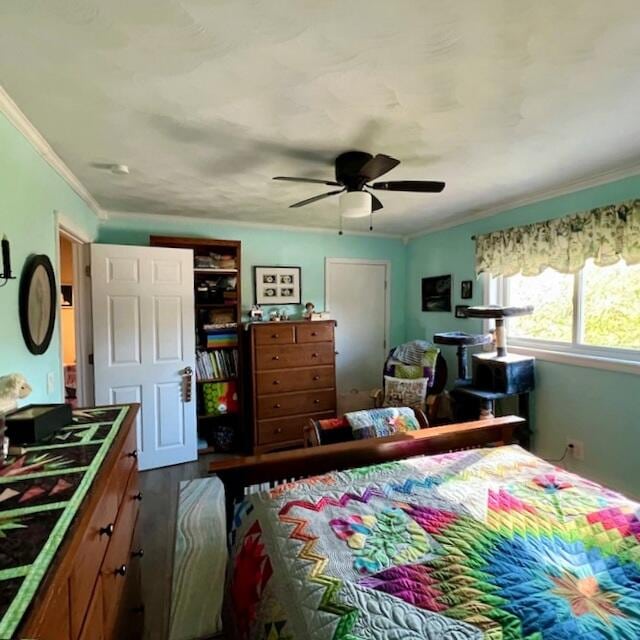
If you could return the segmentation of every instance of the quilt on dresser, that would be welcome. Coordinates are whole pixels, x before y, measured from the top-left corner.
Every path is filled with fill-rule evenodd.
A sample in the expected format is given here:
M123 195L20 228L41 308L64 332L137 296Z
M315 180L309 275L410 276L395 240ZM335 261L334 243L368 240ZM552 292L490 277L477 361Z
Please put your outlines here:
M237 508L228 594L240 637L247 639L274 640L415 640L487 640L640 639L640 507L625 497L547 463L516 446L424 457L329 474L282 486L270 492L250 496Z

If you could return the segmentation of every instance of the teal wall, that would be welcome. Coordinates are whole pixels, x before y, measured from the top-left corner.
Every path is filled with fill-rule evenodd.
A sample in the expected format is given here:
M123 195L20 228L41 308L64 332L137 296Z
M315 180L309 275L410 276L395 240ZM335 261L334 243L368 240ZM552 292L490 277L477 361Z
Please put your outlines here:
M57 240L54 211L61 211L75 226L93 238L97 229L97 218L84 202L50 166L24 137L4 116L0 113L0 236L6 234L11 243L13 275L19 276L26 259L32 253L47 254L56 268ZM18 300L19 280L13 280L0 289L0 375L15 372L24 373L34 390L28 401L37 402L61 401L62 393L59 333L57 327L50 347L44 355L36 356L29 353L22 338L18 313ZM54 373L55 387L53 394L47 394L46 380L49 372Z
M338 236L337 232L315 232L244 226L189 219L171 218L164 220L157 216L147 220L140 216L125 220L119 216L109 220L99 229L98 241L102 243L127 244L148 244L150 234L178 235L240 240L242 244L242 300L244 310L249 309L253 301L252 266L267 265L300 266L302 270L302 302L312 301L319 310L324 309L325 257L389 260L391 264L391 310L390 343L395 344L404 341L405 329L404 319L405 299L405 246L400 239L363 235L348 235ZM300 314L301 308L289 310Z
M451 273L454 279L454 304L469 303L458 298L461 279L475 279L472 235L501 228L543 220L640 195L640 176L550 199L411 240L407 247L399 240L380 237L282 230L179 219L111 219L98 228L96 217L60 176L43 160L27 140L0 113L0 235L6 234L11 241L14 270L18 275L29 253L45 253L54 260L57 251L53 211L61 211L75 226L101 242L147 245L149 233L240 239L243 244L243 302L246 309L252 302L251 266L275 264L302 266L303 299L313 301L319 309L324 307L324 257L344 257L390 260L392 302L391 343L418 337L429 338L438 330L480 331L479 321L454 319L453 314L423 313L420 309L420 281L423 276ZM640 376L546 362L538 362L534 406L537 452L553 458L561 453L568 435L585 442L585 462L571 462L574 470L640 497L640 478L637 461L640 444ZM60 350L57 330L50 348L43 356L32 356L23 344L18 318L18 282L12 281L0 291L0 375L15 371L25 374L35 390L30 399L35 402L59 401L62 397ZM53 372L56 386L52 395L46 392L47 373ZM475 281L473 304L482 302L481 282ZM448 356L455 370L451 351Z
M568 436L583 441L585 446L585 462L571 461L568 465L574 470L640 497L640 473L638 469L638 453L640 449L640 376L636 375L539 361L537 365L537 388L534 395L535 447L540 455L556 458L562 453ZM545 220L640 195L640 175L506 211L493 216L415 238L407 245L406 320L407 338L431 338L435 332L453 330L481 332L481 320L456 320L451 313L422 313L420 306L420 287L422 277L451 273L453 277L453 304L481 304L483 300L482 282L474 277L474 244L470 236L503 228ZM474 279L474 298L470 301L460 300L460 281ZM451 371L455 371L454 349L445 348Z

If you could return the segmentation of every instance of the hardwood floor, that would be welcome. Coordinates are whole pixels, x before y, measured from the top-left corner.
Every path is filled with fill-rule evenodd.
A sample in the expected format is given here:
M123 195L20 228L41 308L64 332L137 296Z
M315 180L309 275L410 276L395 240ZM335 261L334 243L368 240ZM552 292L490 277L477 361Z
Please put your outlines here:
M222 456L211 455L200 457L198 461L139 473L143 498L139 517L138 534L145 554L142 575L142 591L145 608L145 619L144 640L166 640L168 636L171 596L172 571L179 486L181 481L207 476L207 466L213 460Z

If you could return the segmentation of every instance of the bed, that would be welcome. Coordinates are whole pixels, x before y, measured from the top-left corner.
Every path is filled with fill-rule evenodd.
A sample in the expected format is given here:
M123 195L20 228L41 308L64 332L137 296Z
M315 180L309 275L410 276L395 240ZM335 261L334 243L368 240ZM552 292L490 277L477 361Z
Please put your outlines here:
M277 486L268 491L249 496L235 508L231 540L232 550L227 592L227 623L234 627L231 637L269 640L324 639L413 639L446 640L527 638L533 640L640 638L640 514L638 505L620 495L545 462L517 446L511 445L384 461L379 464L336 471ZM247 482L251 480L264 460L254 460L247 468Z

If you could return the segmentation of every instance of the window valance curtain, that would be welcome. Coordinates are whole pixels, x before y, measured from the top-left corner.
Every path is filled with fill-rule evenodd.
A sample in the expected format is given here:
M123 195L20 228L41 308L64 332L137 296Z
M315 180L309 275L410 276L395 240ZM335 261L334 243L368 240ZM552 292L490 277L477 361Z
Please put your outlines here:
M475 253L477 274L486 272L494 276L509 276L519 273L528 276L538 274L548 267L563 273L575 273L583 267L587 259L593 258L597 265L604 266L616 263L621 257L628 265L640 263L640 199L634 199L547 221L493 232L477 236Z

